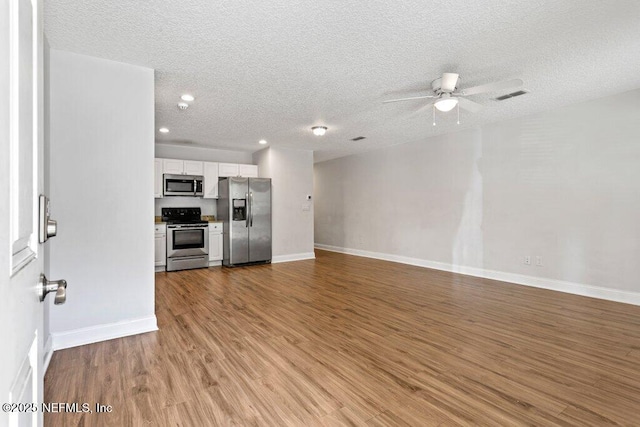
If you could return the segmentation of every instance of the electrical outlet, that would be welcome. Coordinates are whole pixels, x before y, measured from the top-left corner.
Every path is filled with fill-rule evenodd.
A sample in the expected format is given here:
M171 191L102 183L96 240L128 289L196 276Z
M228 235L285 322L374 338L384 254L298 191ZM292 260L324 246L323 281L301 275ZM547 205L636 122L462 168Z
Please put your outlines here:
M536 259L536 266L543 266L542 260L542 256L536 256L535 261Z
M524 264L527 265L531 265L531 257L529 256L525 256L524 259Z

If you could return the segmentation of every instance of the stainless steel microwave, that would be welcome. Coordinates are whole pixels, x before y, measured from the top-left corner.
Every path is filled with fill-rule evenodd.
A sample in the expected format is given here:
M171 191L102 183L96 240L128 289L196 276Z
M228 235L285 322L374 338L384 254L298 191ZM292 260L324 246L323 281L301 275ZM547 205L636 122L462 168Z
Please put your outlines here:
M203 196L203 186L204 176L186 175L164 174L163 191L164 196L195 196L193 197Z

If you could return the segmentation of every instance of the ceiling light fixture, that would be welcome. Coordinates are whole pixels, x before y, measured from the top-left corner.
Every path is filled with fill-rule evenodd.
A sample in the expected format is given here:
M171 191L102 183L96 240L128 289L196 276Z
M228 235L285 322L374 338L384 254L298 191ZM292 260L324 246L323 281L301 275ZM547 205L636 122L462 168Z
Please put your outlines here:
M327 127L323 126L315 126L311 128L315 136L322 136L326 133L327 129Z
M185 101L190 102L195 100L195 97L193 95L187 94L183 94L181 97L182 100Z
M458 99L450 96L449 94L443 94L439 100L434 103L435 108L442 112L447 112L452 110L458 103Z
M167 134L165 133L169 133L169 129L165 127L161 127L160 129L159 127L159 132Z
M259 140L258 143L262 145L266 145L267 143L267 141L263 139Z

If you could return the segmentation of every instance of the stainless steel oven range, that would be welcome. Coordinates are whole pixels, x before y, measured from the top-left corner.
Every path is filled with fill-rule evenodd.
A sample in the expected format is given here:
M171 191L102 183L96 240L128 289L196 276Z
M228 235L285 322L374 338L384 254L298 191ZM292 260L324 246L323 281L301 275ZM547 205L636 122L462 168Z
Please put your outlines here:
M208 254L209 250L208 231L208 222L201 220L201 208L162 208L162 220L167 223L167 271L173 271L208 267Z

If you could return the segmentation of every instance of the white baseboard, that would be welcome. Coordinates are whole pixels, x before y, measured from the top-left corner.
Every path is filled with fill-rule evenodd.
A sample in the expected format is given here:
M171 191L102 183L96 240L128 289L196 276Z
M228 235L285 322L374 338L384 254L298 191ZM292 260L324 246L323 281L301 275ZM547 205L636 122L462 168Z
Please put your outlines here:
M302 260L315 259L315 252L309 252L307 253L301 253L284 255L276 256L272 257L272 263L278 263L294 261Z
M621 290L558 280L524 275L464 266L396 255L340 247L315 243L314 248L335 252L395 262L456 273L534 287L601 299L636 305L640 305L640 293Z
M46 374L49 365L53 354L53 343L52 336L53 335L49 334L43 348L43 375Z
M147 332L158 330L156 316L151 316L125 321L77 329L65 332L56 333L52 333L52 346L53 350L57 350L79 346Z

